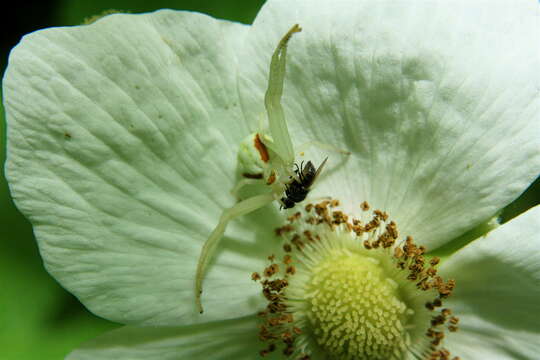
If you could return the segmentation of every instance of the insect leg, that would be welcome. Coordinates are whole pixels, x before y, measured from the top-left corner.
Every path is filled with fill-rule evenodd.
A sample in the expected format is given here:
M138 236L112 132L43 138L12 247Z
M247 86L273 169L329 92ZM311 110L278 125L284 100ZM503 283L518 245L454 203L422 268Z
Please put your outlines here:
M303 172L303 168L304 160L302 160L301 163L300 167L300 171L299 176L302 183L304 180Z
M301 170L301 167L300 169L297 163L294 164L294 165L296 169L295 172L296 174L300 174Z
M242 216L258 209L273 201L275 196L271 193L251 197L238 203L232 207L224 210L215 229L212 232L202 247L197 266L195 282L195 297L196 305L200 313L203 313L203 309L201 299L203 281L206 269L225 231L228 222L236 217Z

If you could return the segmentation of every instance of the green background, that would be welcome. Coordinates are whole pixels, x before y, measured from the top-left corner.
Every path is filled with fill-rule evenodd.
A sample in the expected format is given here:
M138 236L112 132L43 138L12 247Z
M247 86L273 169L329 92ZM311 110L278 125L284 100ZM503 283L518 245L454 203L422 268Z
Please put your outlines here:
M0 360L12 360L63 359L68 352L81 343L119 325L98 318L90 313L70 294L60 287L56 281L44 270L29 223L18 211L13 204L9 195L8 187L2 172L0 181ZM81 24L85 19L111 9L134 13L147 12L163 8L198 11L217 17L250 24L264 1L260 0L164 0L160 1L122 0L94 1L72 0L58 1L26 1L20 4L14 14L3 14L12 18L8 27L5 22L2 36L0 64L3 75L10 50L24 34L50 26L68 26ZM5 125L3 107L0 112L1 139L0 158L3 165L5 157Z
M5 179L1 175L0 183L0 360L49 359L62 359L68 352L79 344L117 325L94 316L82 307L78 300L64 290L44 270L32 233L31 226L16 209L11 200ZM221 18L250 24L264 1L260 0L171 0L153 1L131 0L99 1L65 0L61 1L26 1L20 5L15 13L7 15L13 22L3 30L0 64L3 70L6 65L9 51L25 33L52 26L67 26L81 24L84 19L111 9L135 13L151 11L162 8L199 11ZM540 202L540 181L537 180L522 196L503 211L502 220L506 221L527 209ZM0 110L0 127L2 143L0 154L3 163L5 156L5 126L3 109Z

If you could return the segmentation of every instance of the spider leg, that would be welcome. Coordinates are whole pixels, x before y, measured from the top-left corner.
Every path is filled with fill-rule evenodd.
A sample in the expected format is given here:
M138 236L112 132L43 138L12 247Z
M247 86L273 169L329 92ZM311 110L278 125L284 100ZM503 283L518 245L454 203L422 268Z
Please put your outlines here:
M283 108L281 104L286 65L286 60L287 44L293 34L301 31L300 25L296 24L285 35L279 43L272 56L270 66L268 85L264 100L269 122L269 129L275 145L275 150L278 155L288 166L294 162L294 155L293 146L285 119Z
M313 146L329 151L342 154L343 155L348 155L352 154L350 152L346 150L340 149L332 145L316 141L309 141L299 146L299 151L297 152L301 153L305 151L309 148Z
M227 224L233 219L240 216L245 215L262 207L268 204L274 200L274 196L272 192L267 194L259 195L249 198L238 203L232 207L224 210L217 225L208 238L202 247L197 266L195 281L195 297L196 305L200 313L203 313L203 309L201 300L203 281L206 269L225 231Z
M262 183L262 179L261 179L242 178L235 186L231 191L231 194L238 200L240 200L238 194L241 188L242 188L247 185L261 184Z

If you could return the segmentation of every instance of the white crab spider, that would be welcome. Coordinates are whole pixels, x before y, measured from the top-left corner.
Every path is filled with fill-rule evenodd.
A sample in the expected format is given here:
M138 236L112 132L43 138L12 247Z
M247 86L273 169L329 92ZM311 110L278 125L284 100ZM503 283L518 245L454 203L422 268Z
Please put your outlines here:
M284 81L286 60L287 44L293 34L301 31L300 25L295 24L280 41L271 59L268 86L265 96L265 106L268 118L270 137L266 135L261 131L255 135L258 144L257 149L262 157L266 156L266 162L261 179L270 187L270 192L245 199L232 207L224 210L217 225L208 238L202 248L198 262L195 281L195 294L196 304L200 313L204 312L201 302L202 284L206 269L225 231L228 222L237 217L242 216L263 207L275 200L283 206L282 196L286 189L293 179L300 182L299 175L293 169L295 159L293 146L285 119L281 99ZM242 179L232 191L235 195L241 187L247 184L256 183L261 180L249 179ZM315 142L311 142L306 145L319 144ZM318 173L323 166L319 166ZM343 153L347 152L336 150Z

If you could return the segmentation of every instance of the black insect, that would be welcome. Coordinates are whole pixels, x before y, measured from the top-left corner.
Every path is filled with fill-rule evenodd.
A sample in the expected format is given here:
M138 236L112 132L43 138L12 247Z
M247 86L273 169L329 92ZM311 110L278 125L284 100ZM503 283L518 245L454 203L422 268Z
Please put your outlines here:
M295 203L298 203L304 200L309 192L311 187L321 172L328 158L326 158L316 170L311 160L304 165L301 163L300 167L295 163L296 168L295 172L298 178L292 178L291 182L286 185L285 197L281 198L282 205L281 208L287 209L295 206Z

